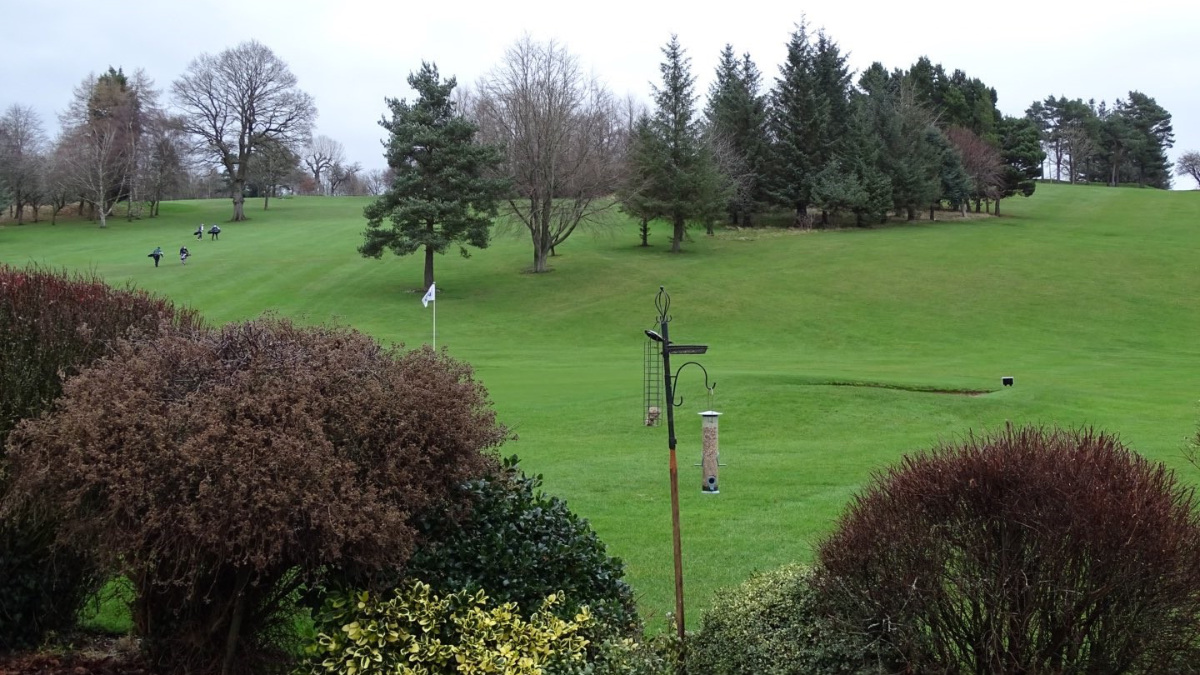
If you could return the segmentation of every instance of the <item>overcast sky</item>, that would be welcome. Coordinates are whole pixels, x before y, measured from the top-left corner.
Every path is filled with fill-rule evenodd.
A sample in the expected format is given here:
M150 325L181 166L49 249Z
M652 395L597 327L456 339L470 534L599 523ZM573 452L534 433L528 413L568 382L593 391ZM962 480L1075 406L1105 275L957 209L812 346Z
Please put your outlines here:
M997 89L1001 112L1020 116L1032 101L1051 95L1111 101L1139 89L1172 113L1176 144L1169 157L1200 148L1200 52L1194 45L1200 30L1200 3L1196 0L1150 0L1128 4L1049 1L1004 3L933 0L801 3L777 1L678 2L659 0L603 0L596 2L531 0L434 2L341 0L206 0L202 2L83 0L4 0L0 69L0 109L15 103L35 107L50 133L57 131L57 114L67 108L73 87L89 74L115 66L128 73L142 67L169 99L169 86L198 54L218 52L248 39L258 39L289 64L303 89L313 96L320 112L316 131L344 143L348 158L370 168L383 168L380 120L385 97L412 98L405 78L425 60L436 62L443 76L456 76L460 83L472 83L492 68L511 44L526 32L537 40L558 39L619 96L630 94L646 100L658 79L661 48L674 32L691 58L699 95L705 95L721 48L729 42L738 54L749 52L770 86L777 75L791 33L805 11L811 29L823 28L849 55L850 66L858 72L877 60L889 69L909 67L922 54L951 71L957 68ZM1192 188L1191 182L1176 177L1176 187Z

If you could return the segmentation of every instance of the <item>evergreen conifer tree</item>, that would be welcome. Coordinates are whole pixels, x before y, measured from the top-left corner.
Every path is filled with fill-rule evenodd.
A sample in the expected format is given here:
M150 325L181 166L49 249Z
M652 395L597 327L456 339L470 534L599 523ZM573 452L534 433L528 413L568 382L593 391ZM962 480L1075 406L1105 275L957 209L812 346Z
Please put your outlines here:
M807 211L812 199L812 190L816 174L821 170L821 144L824 127L828 119L828 107L819 95L814 70L814 50L809 38L806 24L802 21L796 28L789 41L786 58L770 96L769 129L773 140L769 176L769 191L774 203L794 209L797 223L807 223Z
M721 173L711 148L704 140L695 113L694 77L690 74L690 61L674 34L671 39L663 49L664 60L660 66L663 84L654 88L655 107L649 122L648 131L654 138L640 168L649 179L642 193L646 210L670 221L673 226L671 252L679 252L686 228L691 221L712 222L727 203L730 186L727 178Z
M378 258L388 249L400 256L409 255L424 247L424 289L434 283L434 253L444 253L451 244L458 244L462 257L470 257L465 245L484 248L488 245L489 231L498 201L507 189L506 181L488 177L502 161L497 147L474 143L477 126L459 114L451 95L456 85L455 77L442 82L435 64L423 62L420 71L410 74L408 82L419 96L412 104L404 100L386 99L392 116L379 122L390 134L385 155L394 177L391 187L363 212L369 223L359 250L363 256Z
M726 45L721 54L705 113L708 138L724 153L722 164L727 166L726 174L734 177L734 193L727 207L732 223L747 226L766 200L762 182L766 145L765 126L766 118L765 99L760 93L761 75L748 53L739 61L734 55L732 45Z

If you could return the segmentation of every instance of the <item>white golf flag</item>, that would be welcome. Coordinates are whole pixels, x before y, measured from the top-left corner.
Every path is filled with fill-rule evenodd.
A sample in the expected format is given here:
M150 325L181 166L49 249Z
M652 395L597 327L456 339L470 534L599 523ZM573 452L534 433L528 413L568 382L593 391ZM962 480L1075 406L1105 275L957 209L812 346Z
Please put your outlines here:
M428 290L422 299L423 306L428 307L429 303L435 301L435 283L431 284Z

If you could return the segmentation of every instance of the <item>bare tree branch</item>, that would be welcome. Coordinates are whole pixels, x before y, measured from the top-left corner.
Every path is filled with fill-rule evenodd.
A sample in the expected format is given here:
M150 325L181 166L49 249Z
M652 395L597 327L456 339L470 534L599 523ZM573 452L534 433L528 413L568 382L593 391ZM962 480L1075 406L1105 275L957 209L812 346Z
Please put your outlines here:
M508 50L501 64L479 83L471 114L480 126L480 141L504 146L506 157L501 169L512 182L513 192L507 204L510 215L523 224L530 234L534 250L534 272L546 272L548 256L580 226L599 223L599 215L616 205L613 199L623 169L622 154L625 130L617 102L597 78L584 75L576 57L556 42L536 43L527 35Z
M290 146L299 146L308 141L316 111L312 98L296 87L297 80L286 64L264 45L252 39L217 55L203 54L190 64L185 74L172 84L174 100L181 109L184 130L198 138L198 148L226 169L230 179L235 221L244 220L244 191L255 144L268 139Z

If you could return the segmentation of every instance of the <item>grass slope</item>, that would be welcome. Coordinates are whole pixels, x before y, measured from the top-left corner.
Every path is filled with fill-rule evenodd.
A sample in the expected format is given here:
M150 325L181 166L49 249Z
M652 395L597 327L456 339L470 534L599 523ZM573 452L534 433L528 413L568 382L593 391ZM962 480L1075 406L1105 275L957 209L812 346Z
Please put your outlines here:
M687 368L678 379L684 405L677 410L688 623L694 625L720 588L740 582L753 570L809 558L860 483L902 454L1008 421L1092 425L1119 432L1138 451L1182 469L1181 441L1195 425L1200 378L1197 249L1200 244L1200 193L1042 185L1033 199L1004 201L1005 217L826 232L725 230L710 238L696 231L680 256L667 254L667 227L655 225L650 248L637 248L636 226L617 215L600 234L576 234L551 261L553 273L525 274L532 256L526 237L500 236L488 250L438 257L437 345L475 366L502 419L520 436L507 447L593 524L614 553L622 557L652 626L673 604L665 429L642 427L643 329L654 327L654 294L661 283L671 293L674 339L711 345L701 360L718 385L712 406L721 412L721 495L700 493L698 412L709 407L699 369ZM105 231L87 223L0 228L0 261L93 269L114 283L130 282L199 309L214 321L245 319L269 310L305 321L347 323L384 340L416 344L430 340L432 312L420 305L421 258L370 260L358 256L366 199L299 198L273 202L269 211L250 210L251 222L226 224L228 201L164 203L161 218L131 223L114 219ZM185 243L194 254L185 267L169 256L157 270L145 255L158 244L171 253ZM188 235L199 222L224 224L220 242L198 241ZM988 389L980 397L932 393L908 389ZM1015 376L1016 387L1000 389L1002 375ZM889 388L830 385L835 383L876 383Z

